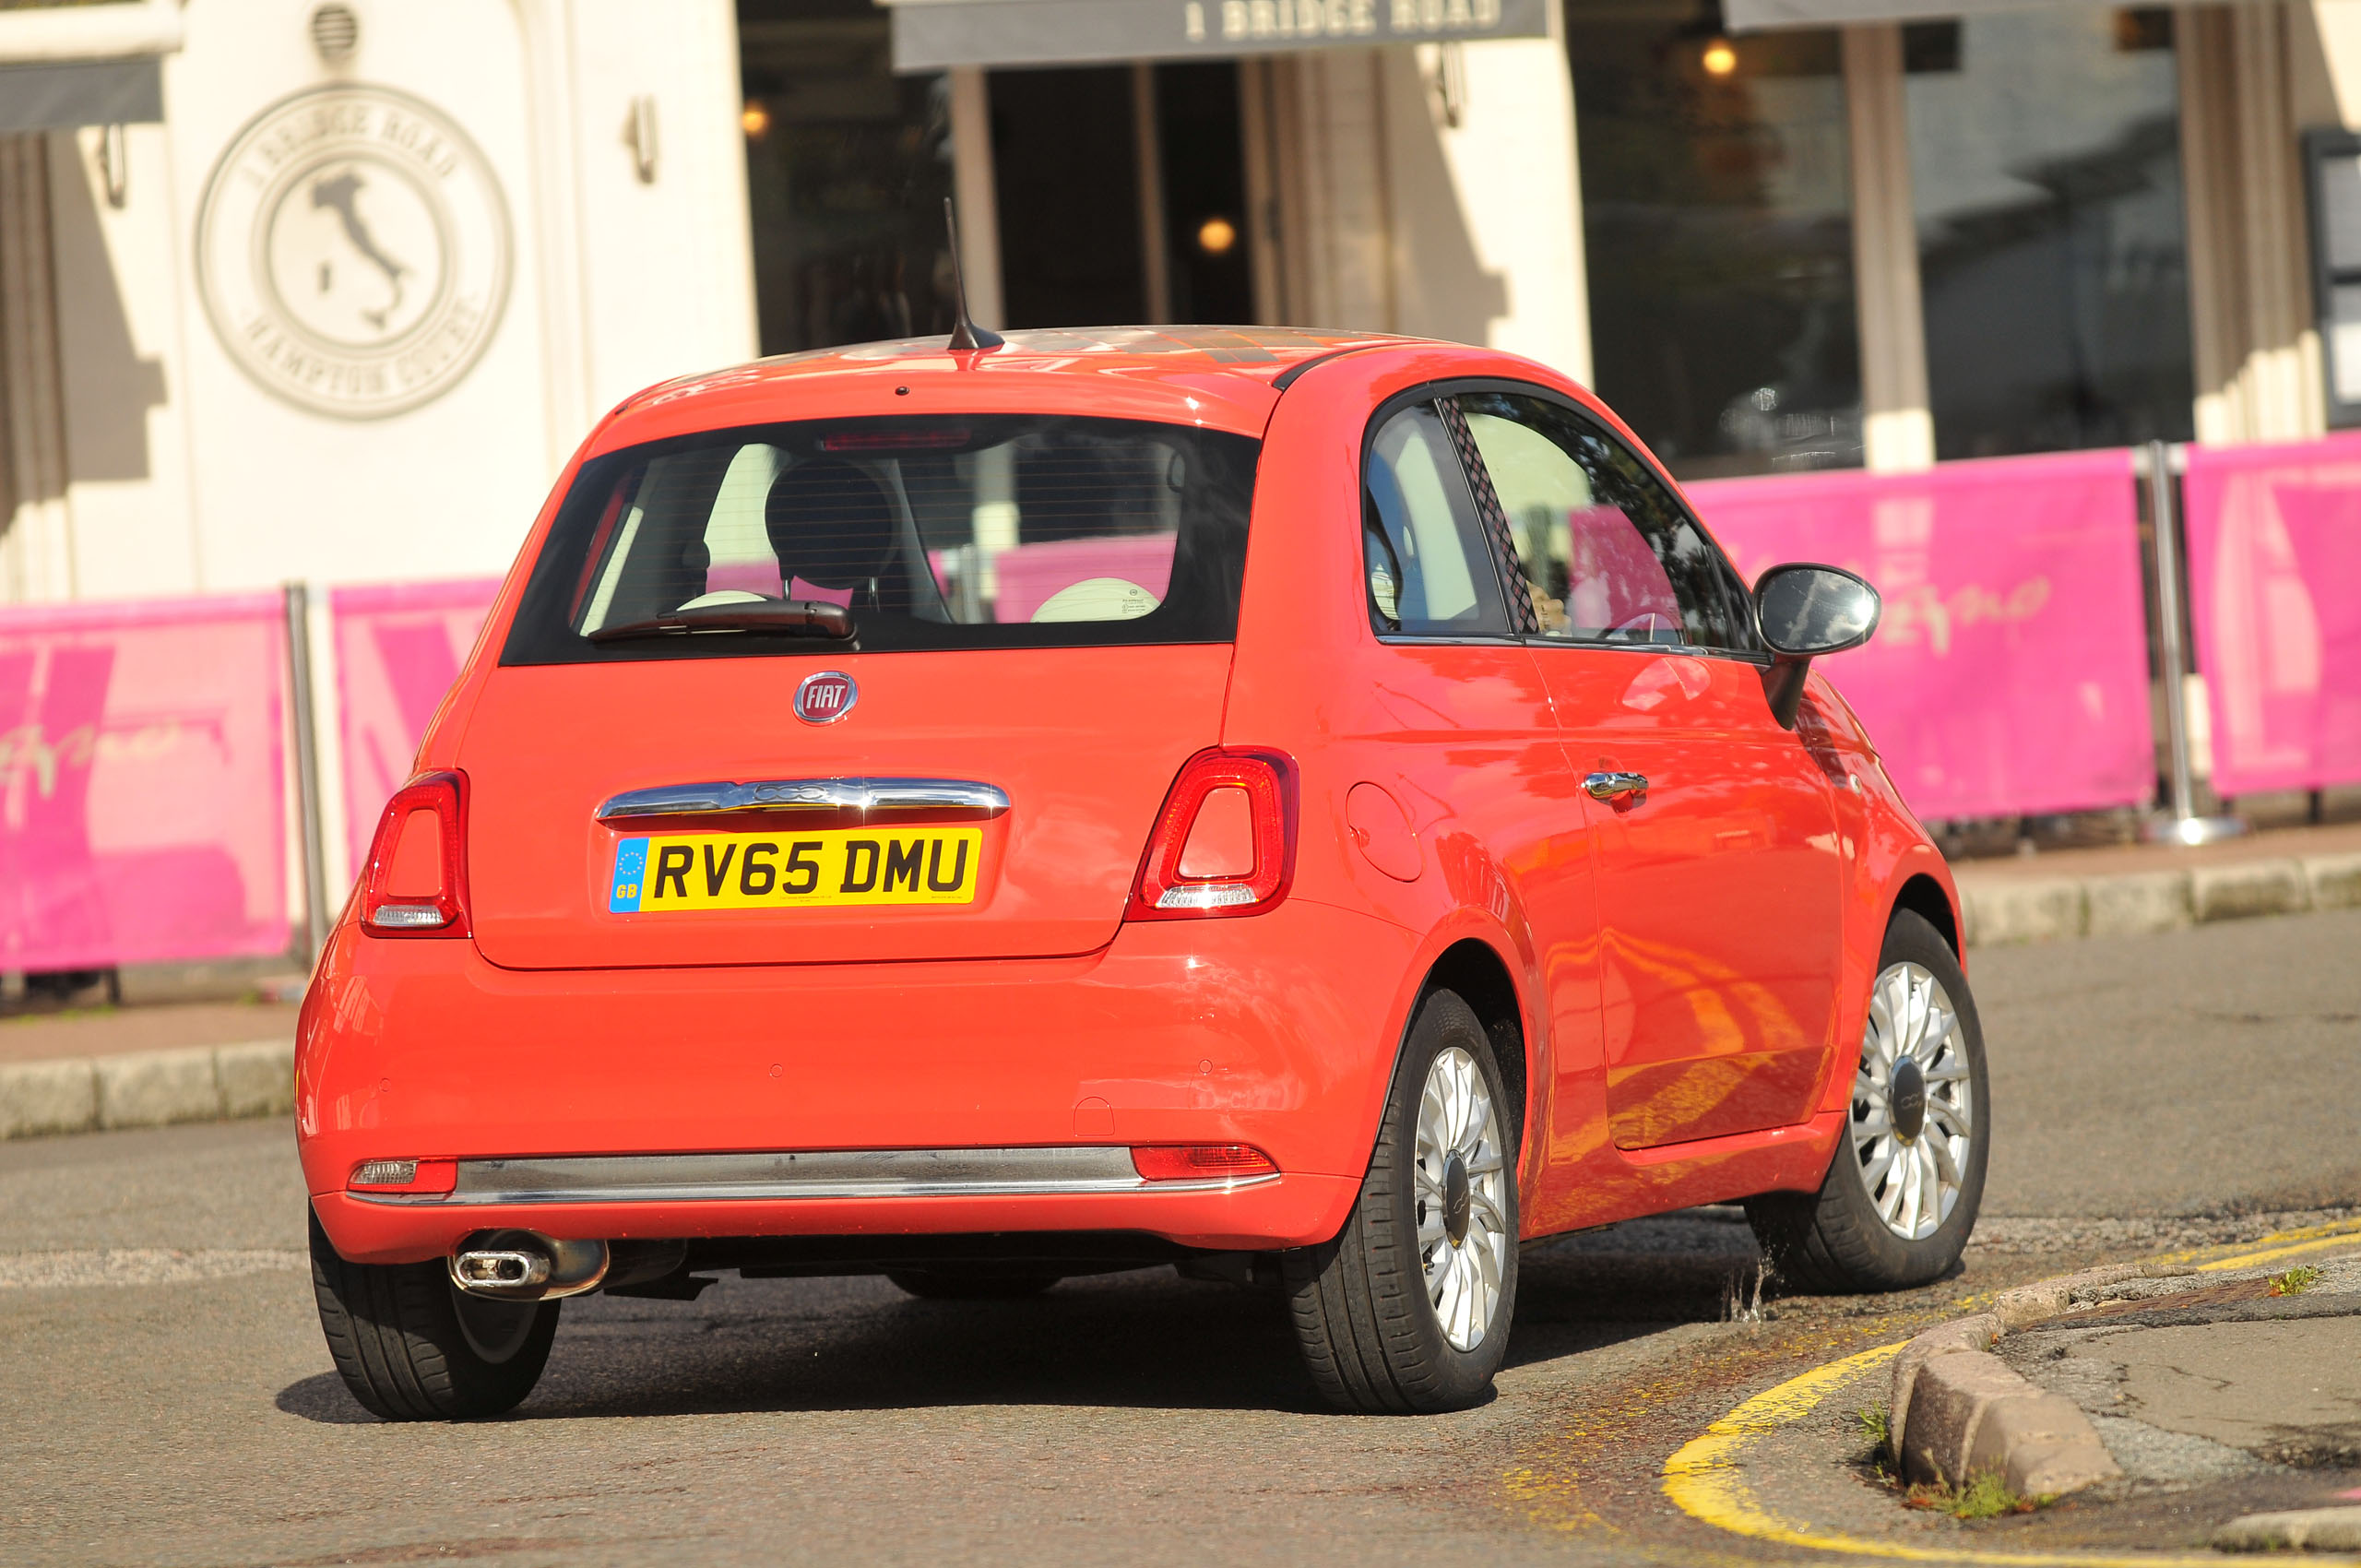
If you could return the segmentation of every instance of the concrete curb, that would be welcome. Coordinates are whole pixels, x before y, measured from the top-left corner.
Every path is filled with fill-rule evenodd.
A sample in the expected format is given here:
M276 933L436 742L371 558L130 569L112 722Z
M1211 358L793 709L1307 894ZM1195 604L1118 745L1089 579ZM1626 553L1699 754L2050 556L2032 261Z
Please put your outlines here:
M219 1119L291 1113L293 1107L293 1043L286 1040L262 1040L220 1046L0 1064L0 1139Z
M2197 866L2186 869L2076 879L1977 875L1972 865L1956 870L1969 945L1979 946L2087 936L2147 934L2222 920L2361 906L2361 851Z
M2105 1288L2144 1276L2153 1265L2114 1265L2057 1277L2000 1293L1987 1313L1940 1325L1911 1339L1892 1368L1889 1426L1891 1445L1905 1480L1960 1486L1977 1474L1998 1474L2012 1491L2027 1496L2059 1496L2122 1473L2082 1411L2070 1400L2040 1389L1992 1354L1991 1347L2011 1329L2051 1317L2096 1298Z
M2361 1551L2361 1507L2340 1507L2253 1515L2235 1519L2216 1532L2211 1542L2216 1550L2226 1551L2274 1551L2295 1550L2324 1551Z

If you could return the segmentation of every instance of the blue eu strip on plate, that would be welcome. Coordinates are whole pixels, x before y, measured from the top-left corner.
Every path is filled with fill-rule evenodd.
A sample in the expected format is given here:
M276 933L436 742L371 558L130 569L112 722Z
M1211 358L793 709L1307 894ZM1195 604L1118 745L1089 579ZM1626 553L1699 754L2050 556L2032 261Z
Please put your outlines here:
M640 909L648 840L643 837L625 839L618 845L611 890L610 912L636 912Z

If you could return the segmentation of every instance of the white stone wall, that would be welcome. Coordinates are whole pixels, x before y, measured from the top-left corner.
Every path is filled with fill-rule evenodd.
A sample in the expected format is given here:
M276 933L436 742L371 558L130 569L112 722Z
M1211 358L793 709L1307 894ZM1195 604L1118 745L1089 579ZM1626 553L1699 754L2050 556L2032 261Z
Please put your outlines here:
M323 61L308 30L313 0L210 0L185 12L184 46L163 65L167 124L126 129L117 205L110 199L105 132L52 133L46 140L56 360L18 373L53 378L65 449L63 494L16 496L19 524L0 545L0 598L96 598L252 588L295 578L336 582L489 575L505 569L564 461L601 411L649 382L750 357L755 349L733 15L730 0L351 0L361 24L358 50L342 62ZM431 401L374 418L325 408L243 363L206 307L196 273L273 240L258 220L201 244L206 190L227 148L279 100L338 82L421 100L474 142L507 219L506 300L474 361ZM639 98L651 103L653 175L628 133ZM335 218L296 198L299 224ZM286 286L308 260L277 262ZM402 217L376 195L381 224Z

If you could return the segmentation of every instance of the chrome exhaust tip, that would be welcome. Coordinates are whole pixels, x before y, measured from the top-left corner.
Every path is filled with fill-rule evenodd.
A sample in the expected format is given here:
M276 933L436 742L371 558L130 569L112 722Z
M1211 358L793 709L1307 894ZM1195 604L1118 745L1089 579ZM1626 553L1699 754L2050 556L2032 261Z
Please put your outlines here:
M454 1287L469 1295L497 1300L536 1301L581 1294L599 1288L607 1276L611 1255L604 1241L562 1241L522 1229L481 1232L463 1241L447 1262Z

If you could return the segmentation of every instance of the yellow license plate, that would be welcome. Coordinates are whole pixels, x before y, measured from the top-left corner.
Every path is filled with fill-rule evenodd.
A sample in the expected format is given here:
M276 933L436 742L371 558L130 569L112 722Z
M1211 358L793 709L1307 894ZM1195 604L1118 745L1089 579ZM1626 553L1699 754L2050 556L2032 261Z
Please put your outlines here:
M610 910L618 912L861 906L966 904L975 900L979 881L982 830L968 827L894 831L839 829L772 834L711 833L625 837L618 844L611 885Z

